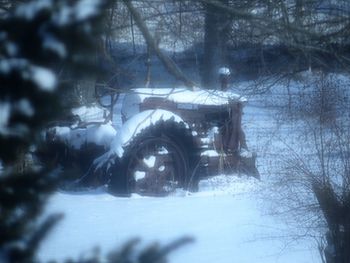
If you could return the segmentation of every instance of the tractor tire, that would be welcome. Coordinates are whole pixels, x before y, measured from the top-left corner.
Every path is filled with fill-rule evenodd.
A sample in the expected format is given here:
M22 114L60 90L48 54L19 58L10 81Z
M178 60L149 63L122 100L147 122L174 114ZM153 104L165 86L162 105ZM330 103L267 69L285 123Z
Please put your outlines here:
M198 184L194 179L192 174L195 161L198 156L193 138L189 130L182 124L176 123L169 121L165 121L149 127L137 135L124 149L124 155L115 166L112 170L109 184L108 186L111 193L116 195L129 196L133 193L146 196L166 196L174 192L178 188L194 190Z

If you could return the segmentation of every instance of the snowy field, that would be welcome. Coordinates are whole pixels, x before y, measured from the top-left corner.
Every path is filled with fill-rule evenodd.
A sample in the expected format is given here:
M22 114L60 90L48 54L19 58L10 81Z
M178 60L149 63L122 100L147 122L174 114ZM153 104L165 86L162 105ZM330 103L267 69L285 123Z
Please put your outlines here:
M71 194L57 193L51 200L47 212L65 212L65 218L52 232L40 252L40 259L64 259L70 257L78 258L95 246L100 246L103 254L134 237L140 237L142 241L141 246L145 246L155 241L165 244L183 236L190 236L195 238L195 242L178 249L169 256L170 262L224 262L253 262L268 263L277 262L286 263L303 262L307 263L318 262L315 249L306 241L290 244L288 238L284 237L286 226L272 217L265 214L259 205L262 201L257 199L255 194L263 184L252 178L238 178L234 176L220 176L207 181L202 181L200 192L189 195L182 193L165 198L141 198L135 196L131 198L117 198L102 192L79 194Z
M257 101L252 100L250 104L245 108L244 123L248 144L259 156L257 163L262 177L261 181L247 177L239 177L235 175L220 175L200 182L200 187L198 193L187 193L179 191L175 195L164 198L155 198L135 196L128 198L120 198L112 196L101 190L82 193L56 193L50 200L45 213L63 212L66 216L51 233L39 252L39 258L43 260L55 259L62 260L69 257L78 258L85 255L95 246L99 246L103 255L134 237L141 238L140 248L145 247L153 242L159 242L164 245L184 236L194 237L195 242L182 247L170 254L169 258L171 263L185 262L250 263L258 262L263 263L305 263L320 262L316 245L309 239L293 240L290 228L284 221L270 215L267 208L272 201L264 199L260 192L266 189L268 182L267 170L271 167L271 158L274 153L271 149L271 136L266 135L276 131L278 125L273 117L275 112Z

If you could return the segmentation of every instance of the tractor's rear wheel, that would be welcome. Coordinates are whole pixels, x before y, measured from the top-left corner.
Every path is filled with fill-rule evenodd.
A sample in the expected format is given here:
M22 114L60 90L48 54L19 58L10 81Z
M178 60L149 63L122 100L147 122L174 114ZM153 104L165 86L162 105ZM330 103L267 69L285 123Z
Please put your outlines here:
M194 191L197 190L198 180L195 167L199 161L199 150L190 130L182 123L178 123L171 121L162 121L145 129L134 137L124 149L124 153L123 157L116 159L113 166L111 166L108 173L110 178L108 186L110 193L120 196L129 196L133 193L149 196L165 196L170 194L178 188Z
M189 159L184 146L177 141L163 133L157 134L152 134L146 133L139 136L139 138L129 145L125 151L124 157L121 160L117 170L112 173L109 185L110 192L117 195L124 195L128 196L132 193L149 196L166 196L173 192L178 188L186 188L187 184L187 180L189 173Z
M140 144L136 146L130 154L128 161L126 172L128 192L134 192L143 195L163 196L175 191L176 188L183 186L183 180L187 173L187 162L186 157L181 148L173 140L162 134L160 137L146 137Z

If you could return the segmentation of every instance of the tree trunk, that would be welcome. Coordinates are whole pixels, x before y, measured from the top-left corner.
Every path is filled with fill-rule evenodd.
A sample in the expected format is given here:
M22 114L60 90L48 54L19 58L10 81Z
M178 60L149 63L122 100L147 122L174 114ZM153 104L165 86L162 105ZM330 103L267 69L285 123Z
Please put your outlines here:
M206 88L213 88L218 86L218 69L223 66L227 66L227 44L230 27L230 17L227 13L208 3L204 4L205 9L204 48L204 54L202 59L201 68L201 78L202 86ZM228 5L228 0L219 0L223 4Z

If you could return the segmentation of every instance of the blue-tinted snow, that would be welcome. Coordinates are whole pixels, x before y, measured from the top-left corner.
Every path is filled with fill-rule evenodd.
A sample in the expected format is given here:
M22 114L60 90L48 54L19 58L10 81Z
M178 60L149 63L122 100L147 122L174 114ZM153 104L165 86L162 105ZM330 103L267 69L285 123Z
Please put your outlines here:
M51 35L48 35L46 34L43 40L43 45L42 43L43 48L52 52L53 52L57 55L62 58L66 57L67 53L67 51L65 45L60 41L58 39Z
M98 8L101 4L101 0L81 0L76 4L75 13L76 11L76 16L78 20L84 20L97 15L97 11L100 9Z
M80 121L88 123L89 122L103 122L106 114L106 109L95 105L92 105L88 106L82 106L71 110L72 114L78 116Z
M28 67L28 61L24 59L13 58L11 59L1 59L0 62L0 73L3 74L9 74L11 71L16 69L23 70L27 67ZM22 74L26 74L25 72Z
M146 246L155 241L159 241L164 244L183 236L192 236L196 239L194 243L180 248L169 255L169 263L191 263L195 262L206 263L230 263L234 262L247 263L255 262L264 263L316 263L318 259L317 250L310 249L308 242L301 240L292 246L284 236L276 238L276 236L285 234L287 226L272 217L265 214L259 207L259 201L256 194L266 186L254 178L222 175L200 182L198 194L179 191L172 196L161 198L143 197L134 195L130 198L117 198L102 191L98 192L94 191L74 194L58 193L51 198L46 213L65 212L65 218L53 230L47 240L40 249L39 258L46 261L50 259L62 260L68 257L78 257L84 255L94 246L100 246L103 254L116 247L120 247L131 238L138 237L142 240L141 247ZM284 249L287 244L289 249Z
M51 70L43 67L35 66L31 66L30 69L31 76L32 80L36 83L38 87L44 91L50 92L55 90L57 83L57 79L55 73Z
M111 141L116 137L116 131L110 123L106 123L108 124L95 125L85 128L81 128L72 129L68 127L56 127L52 128L56 136L57 140L61 141L69 145L74 149L81 149L81 147L89 143L92 143L96 145L102 146L106 149L110 148Z
M0 100L0 134L6 134L7 132L8 123L10 118L11 104L8 102L1 102Z
M80 0L75 2L75 4L71 7L66 7L68 6L62 7L59 11L59 12L54 15L53 19L58 25L65 26L74 22L78 22L85 21L90 18L97 15L99 10L99 8L103 2L99 0Z
M37 14L40 11L44 9L50 9L53 4L53 1L51 0L40 0L36 1L31 1L28 3L23 3L16 8L15 15L23 18L29 20L33 19Z
M63 142L68 145L73 149L81 149L81 147L91 143L96 145L103 146L107 151L110 147L111 143L114 139L116 135L116 130L111 122L106 123L104 118L106 114L105 109L95 105L91 105L89 106L84 106L72 109L72 114L79 118L79 122L74 124L69 127L61 127L57 126L50 129L55 135L56 140ZM80 122L87 126L83 128L78 128ZM99 124L89 124L90 123L101 123Z
M28 99L23 98L14 104L14 108L20 113L28 117L32 117L34 115L35 111L33 107Z
M12 71L19 71L24 79L33 81L40 89L46 92L52 92L56 87L57 83L57 79L55 74L53 71L43 67L30 64L26 59L11 58L9 59L2 59L0 62L0 74L8 74Z
M6 41L5 44L5 48L8 55L12 57L17 55L18 51L18 47L15 43L8 41Z
M227 105L231 100L236 101L245 102L246 100L243 96L229 91L211 90L195 88L193 91L187 88L175 88L171 89L167 88L156 88L148 89L144 88L140 88L135 90L137 94L141 99L142 102L145 98L152 97L160 97L172 101L179 103L185 103L205 105Z

